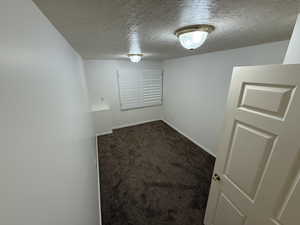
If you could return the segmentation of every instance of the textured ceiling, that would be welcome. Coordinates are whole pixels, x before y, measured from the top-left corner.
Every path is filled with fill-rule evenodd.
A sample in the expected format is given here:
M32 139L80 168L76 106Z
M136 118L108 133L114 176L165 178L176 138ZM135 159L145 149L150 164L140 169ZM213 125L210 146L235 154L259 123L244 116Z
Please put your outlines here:
M37 5L77 51L86 59L111 59L124 58L128 52L143 52L146 58L158 60L208 52L241 47L262 43L289 39L295 22L300 0L33 0ZM181 47L173 33L177 28L187 25L206 23L216 25L216 30L209 36L207 41L200 49L190 52Z

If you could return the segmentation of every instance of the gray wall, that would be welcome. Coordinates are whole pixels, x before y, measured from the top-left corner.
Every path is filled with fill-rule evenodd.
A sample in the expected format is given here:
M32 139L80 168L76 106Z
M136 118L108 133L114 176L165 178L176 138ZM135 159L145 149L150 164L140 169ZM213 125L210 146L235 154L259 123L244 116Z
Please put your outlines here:
M150 61L142 60L139 64L132 63L127 59L125 60L88 60L84 62L86 71L86 76L90 99L92 104L99 104L101 96L105 98L105 103L111 106L112 112L112 118L113 128L117 128L139 123L146 121L158 120L162 119L162 106L149 107L138 109L125 111L121 111L120 107L118 86L117 75L117 70L126 69L162 69L162 63L157 61Z
M300 13L297 18L296 24L295 24L293 32L288 48L286 55L285 54L284 64L299 64L300 62Z
M76 53L30 0L2 0L0 10L0 108L0 208L0 225L99 225L97 191L97 183L95 157L95 141L89 112L81 57Z
M288 41L284 41L236 49L217 52L169 60L164 62L164 104L163 108L164 112L164 119L170 124L211 153L216 154L219 135L222 128L227 95L228 92L233 66L268 64L278 64L282 63L288 43Z

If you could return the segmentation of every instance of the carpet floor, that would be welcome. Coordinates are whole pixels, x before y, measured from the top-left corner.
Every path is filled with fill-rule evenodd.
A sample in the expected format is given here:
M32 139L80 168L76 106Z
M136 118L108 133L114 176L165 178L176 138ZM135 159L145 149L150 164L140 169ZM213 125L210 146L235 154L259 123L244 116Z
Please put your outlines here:
M114 130L113 134L98 137L101 189L102 225L202 225L208 196L215 158L180 134L165 123L161 121L157 121L140 125Z

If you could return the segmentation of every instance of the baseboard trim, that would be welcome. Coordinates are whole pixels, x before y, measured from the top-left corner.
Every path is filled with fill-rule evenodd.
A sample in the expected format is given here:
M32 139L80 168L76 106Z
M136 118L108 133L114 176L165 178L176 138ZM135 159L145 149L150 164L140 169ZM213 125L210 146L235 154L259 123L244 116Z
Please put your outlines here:
M164 122L174 129L182 135L184 136L198 146L211 155L216 158L216 156L213 152L212 154L212 151L200 144L192 138L187 135L182 131L180 130L175 126L168 121L166 120L161 120Z
M126 124L118 126L113 127L111 131L109 131L101 133L96 133L96 136L101 136L111 134L113 133L113 130L118 129L129 127L143 124L151 122L159 121L163 121L160 119L153 119L155 120L151 120L141 121L139 122Z
M139 122L126 124L124 125L116 126L112 128L113 130L122 128L134 126L143 124L151 122L160 121L163 119L154 119L152 120L141 121Z
M101 203L101 198L100 181L99 163L98 146L98 139L96 135L96 161L97 177L97 181L98 197L98 205L99 221L99 225L102 225L102 220Z
M101 133L96 133L96 136L99 136L111 134L113 133L112 129L111 131L109 131Z

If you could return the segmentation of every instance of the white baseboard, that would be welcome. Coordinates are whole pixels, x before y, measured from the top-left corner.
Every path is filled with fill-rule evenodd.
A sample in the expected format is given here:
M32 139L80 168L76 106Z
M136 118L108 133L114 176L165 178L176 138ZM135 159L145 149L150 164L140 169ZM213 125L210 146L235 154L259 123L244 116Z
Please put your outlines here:
M96 133L96 136L100 136L110 134L114 133L113 132L113 130L123 128L134 126L143 124L156 121L161 121L161 119L153 119L155 120L150 120L142 121L134 123L125 124L120 126L117 126L113 127L111 131L109 131L101 133Z
M111 134L113 133L112 129L111 131L109 131L101 133L96 133L96 136L100 136L104 135Z
M99 225L102 225L102 220L101 203L101 199L100 184L100 180L99 163L98 146L98 139L96 135L96 161L97 177L97 182L98 188L97 186L98 192L98 202L99 218Z
M165 120L161 120L164 122L174 129L181 134L191 141L198 146L204 150L208 153L216 158L216 156L212 151L205 147L200 144L192 138L187 135L172 124L169 121Z
M146 123L157 121L161 121L161 119L153 119L154 120L139 121L141 122L131 123L127 124L113 127L113 131L115 129L117 129L133 126L140 125Z

